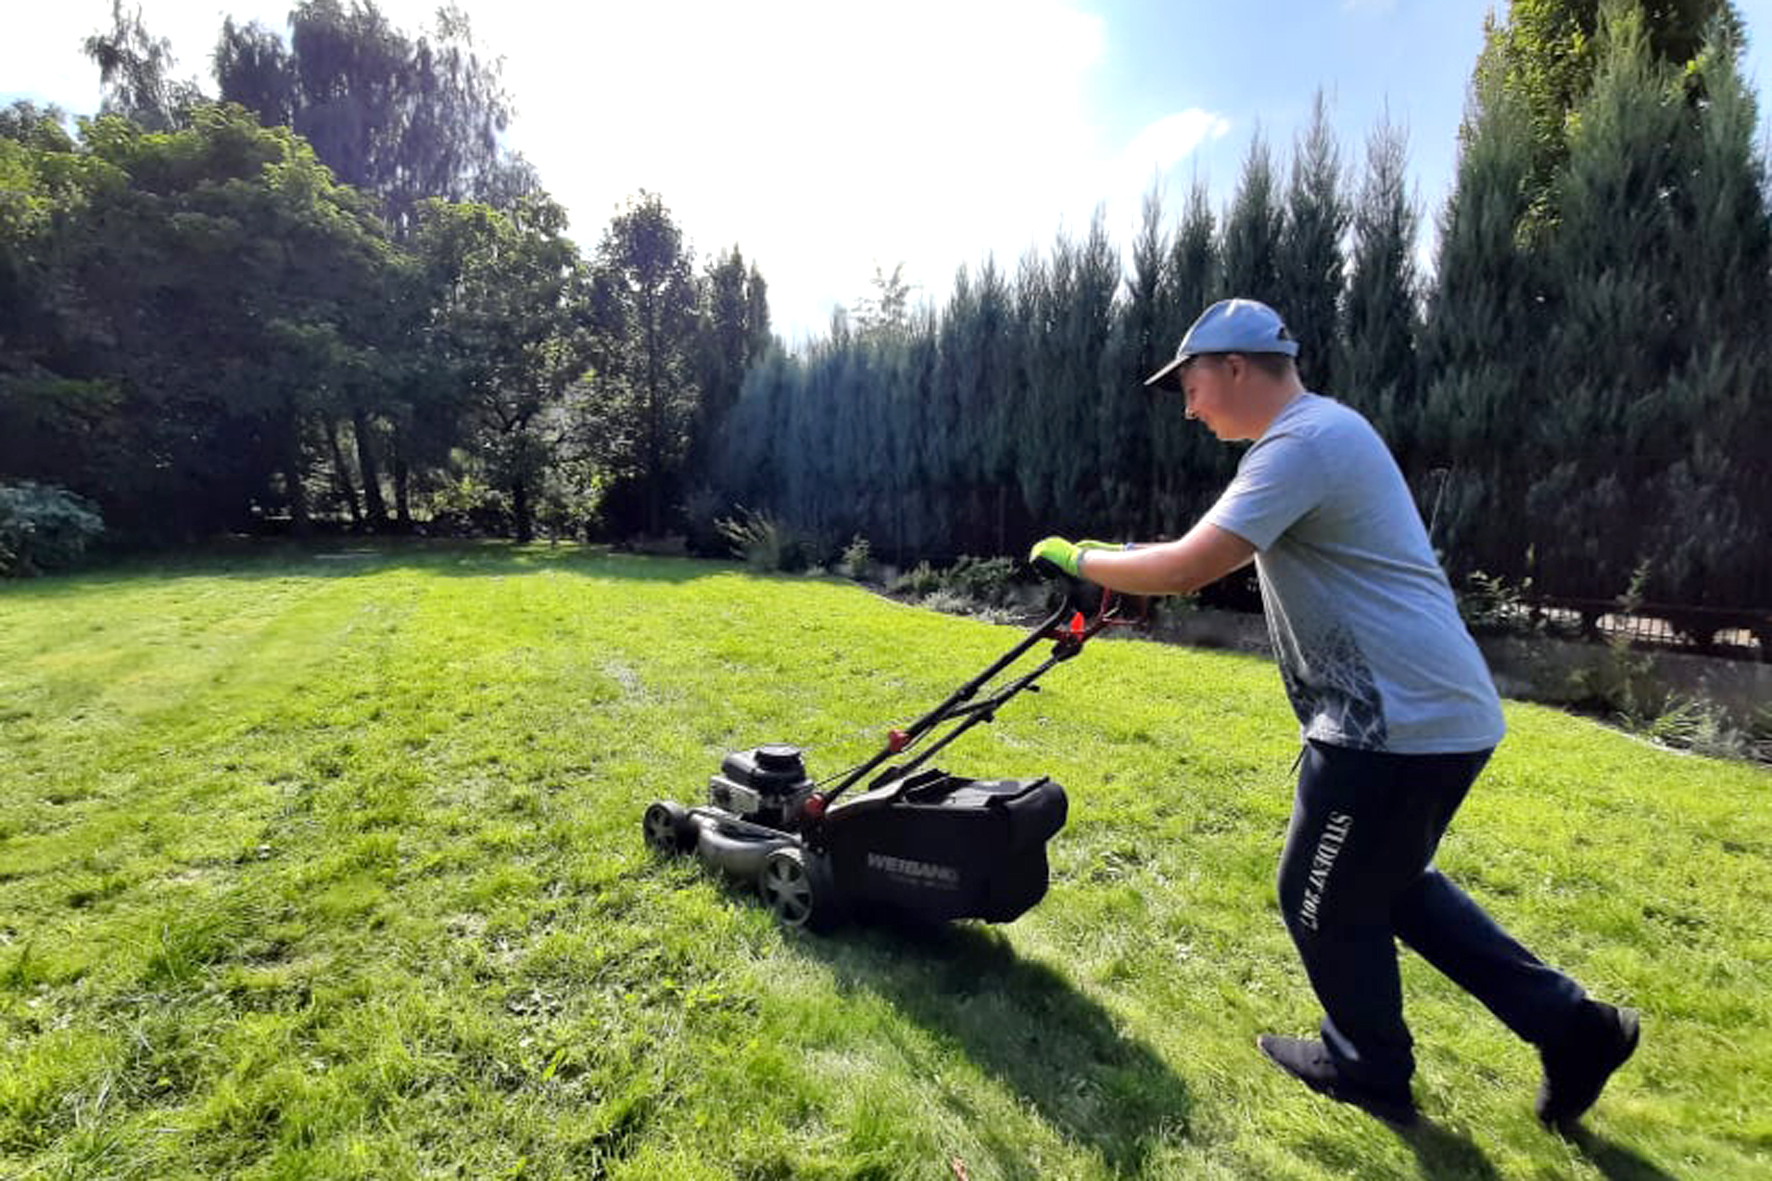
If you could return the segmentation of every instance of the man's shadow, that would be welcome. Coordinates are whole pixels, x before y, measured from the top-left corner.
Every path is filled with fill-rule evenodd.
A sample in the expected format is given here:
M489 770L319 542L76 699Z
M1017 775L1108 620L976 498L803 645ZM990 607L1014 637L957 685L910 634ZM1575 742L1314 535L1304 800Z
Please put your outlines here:
M1421 1176L1430 1179L1452 1178L1486 1181L1500 1177L1493 1165L1470 1139L1424 1119L1415 1127L1394 1130L1415 1154ZM1560 1133L1583 1154L1608 1181L1676 1181L1673 1177L1646 1158L1628 1148L1599 1136L1580 1126Z
M1007 938L993 929L965 926L876 926L850 928L833 938L809 939L803 945L829 964L842 990L864 990L882 997L915 1023L960 1047L970 1061L1024 1098L1068 1140L1097 1151L1114 1172L1137 1173L1157 1143L1184 1138L1191 1104L1186 1085L1148 1044L1120 1033L1110 1013L1045 964L1021 959ZM1037 1175L1014 1139L981 1117L967 1121L990 1148L1005 1176L1033 1178ZM961 1097L951 1092L929 1097L968 1117L974 1115Z
M1622 1145L1599 1136L1581 1126L1563 1134L1610 1181L1675 1181L1673 1176L1645 1157Z

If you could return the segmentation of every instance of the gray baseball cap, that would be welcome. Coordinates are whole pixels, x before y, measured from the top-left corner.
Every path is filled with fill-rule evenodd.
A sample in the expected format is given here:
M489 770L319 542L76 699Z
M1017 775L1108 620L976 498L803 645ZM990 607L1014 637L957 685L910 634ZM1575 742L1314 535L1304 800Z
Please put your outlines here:
M1278 314L1266 304L1251 299L1231 298L1212 304L1200 315L1182 338L1174 359L1147 379L1144 385L1172 389L1181 389L1181 369L1197 355L1225 353L1268 353L1297 357L1298 346Z

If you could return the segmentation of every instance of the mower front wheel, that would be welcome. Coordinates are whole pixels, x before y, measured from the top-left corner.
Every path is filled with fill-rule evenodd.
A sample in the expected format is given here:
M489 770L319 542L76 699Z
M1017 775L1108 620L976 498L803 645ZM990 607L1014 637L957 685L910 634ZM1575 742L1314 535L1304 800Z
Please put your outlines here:
M660 854L675 855L686 853L694 848L697 836L696 826L685 808L673 801L654 801L644 812L642 825L646 845Z
M765 860L758 887L763 900L784 926L821 933L831 930L842 921L843 909L827 860L821 855L792 844L773 850Z

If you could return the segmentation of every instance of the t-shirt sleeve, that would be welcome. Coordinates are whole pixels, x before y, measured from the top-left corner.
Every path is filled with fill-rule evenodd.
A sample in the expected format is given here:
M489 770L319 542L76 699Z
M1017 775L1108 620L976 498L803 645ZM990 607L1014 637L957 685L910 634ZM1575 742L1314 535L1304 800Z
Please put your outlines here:
M1235 477L1203 520L1245 539L1259 551L1266 551L1283 533L1325 498L1327 474L1310 443L1295 435L1280 435L1261 440L1245 454Z

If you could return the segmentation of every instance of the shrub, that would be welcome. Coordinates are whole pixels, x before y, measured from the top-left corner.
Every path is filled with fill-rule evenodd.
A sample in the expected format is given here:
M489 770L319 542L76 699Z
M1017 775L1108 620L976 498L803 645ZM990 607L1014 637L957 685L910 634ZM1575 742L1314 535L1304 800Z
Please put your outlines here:
M867 539L858 532L844 549L838 564L838 570L845 576L859 581L865 578L872 568L871 545Z
M63 488L27 482L0 485L0 576L19 577L73 565L104 530L103 518L95 505Z
M926 561L921 561L917 566L893 579L888 589L891 593L907 595L917 599L925 598L942 587L942 576Z
M748 568L757 572L787 572L803 569L806 564L805 546L790 527L762 513L738 506L735 516L718 520L715 525L721 536L726 539L734 555L744 560Z
M1529 576L1517 586L1511 585L1503 578L1476 571L1468 576L1466 589L1457 596L1458 611L1472 633L1489 634L1527 634L1535 630L1530 609L1524 600L1532 591L1532 581Z
M464 474L443 484L431 493L426 509L433 531L461 535L489 534L498 535L508 532L510 506L508 496L504 490L493 487L471 474Z
M1746 758L1753 752L1753 740L1732 724L1726 710L1702 697L1675 696L1668 699L1662 711L1639 728L1645 736L1660 744L1718 758Z
M962 556L955 564L941 575L941 584L981 604L999 607L1006 601L1015 572L1015 563L1007 557L985 558Z

